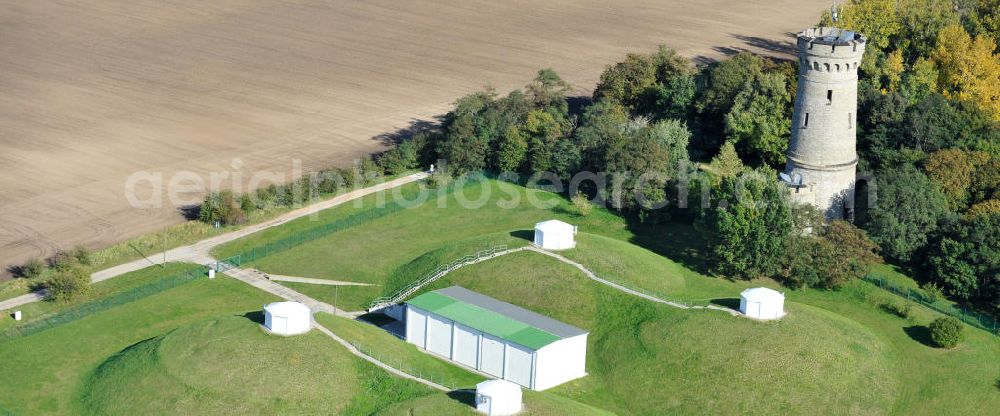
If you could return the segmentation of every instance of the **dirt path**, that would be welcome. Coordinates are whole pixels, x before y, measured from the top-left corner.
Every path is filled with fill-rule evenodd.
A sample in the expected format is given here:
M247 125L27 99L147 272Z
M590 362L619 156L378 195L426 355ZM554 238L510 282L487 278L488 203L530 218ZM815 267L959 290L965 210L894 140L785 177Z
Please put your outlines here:
M417 292L423 287L429 285L450 273L464 267L493 259L510 254L523 251L530 251L550 257L575 267L583 273L587 278L628 294L650 301L663 304L677 308L691 310L715 310L725 312L735 316L745 316L732 309L712 304L703 306L699 305L690 305L685 303L667 300L633 289L600 277L595 273L580 263L554 252L530 245L521 247L494 252L487 256L480 257L469 261L459 263L428 278L423 281L419 281L394 295L376 300L375 305L367 311L373 312L403 301L411 295Z
M138 209L129 206L124 190L127 176L140 170L161 174L165 181L182 171L204 179L213 173L228 174L227 184L238 171L247 186L253 172L266 171L288 178L296 159L305 171L335 164L346 165L359 155L376 150L398 130L421 124L446 112L456 98L491 84L500 94L525 85L539 68L552 67L577 87L577 93L588 96L601 70L631 51L651 51L663 43L701 61L742 50L781 54L790 46L788 34L815 23L828 0L501 0L314 0L292 1L252 0L93 0L84 2L10 1L0 3L0 55L11 58L0 60L0 250L0 268L81 243L93 248L103 247L183 221L177 207L199 201L200 192L182 193L177 204L166 199L158 208ZM166 195L142 183L137 192L143 196Z
M293 220L311 215L319 211L330 208L361 197L417 181L427 177L427 173L417 173L353 191L298 209L286 213L267 221L246 226L238 230L209 238L190 245L180 247L152 255L146 258L133 261L92 273L91 281L95 283L164 262L185 262L203 264L215 263L215 259L211 257L210 251L218 245L230 242L265 229L281 225ZM42 299L44 294L32 293L0 302L0 312Z
M278 275L265 273L266 279L273 281L286 282L301 283L317 285L340 286L374 286L371 284L348 281L344 281L302 277Z

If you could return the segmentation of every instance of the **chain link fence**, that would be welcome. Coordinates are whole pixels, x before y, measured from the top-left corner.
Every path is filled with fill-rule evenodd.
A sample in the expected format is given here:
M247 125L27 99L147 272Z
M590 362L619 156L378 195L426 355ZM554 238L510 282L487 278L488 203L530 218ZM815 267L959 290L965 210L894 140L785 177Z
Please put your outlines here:
M463 388L468 388L471 386L460 386L461 382L445 375L424 369L419 369L406 363L406 362L391 354L384 354L364 344L352 341L347 341L360 352L388 366L418 378L429 381L452 390L457 390Z
M876 274L869 274L864 276L862 280L882 289L941 313L954 317L970 325L987 331L1000 337L1000 321L995 317L964 307L942 302L937 298L929 296L922 291L909 287L904 287Z
M23 324L6 329L0 333L0 343L30 335L84 318L88 316L148 297L193 281L206 275L207 268L199 268L194 270L169 276L106 298L92 301L73 306L47 317L40 318Z
M359 225L365 224L392 214L408 209L413 203L393 201L382 206L363 211L335 221L317 226L297 233L291 236L250 248L228 258L218 261L215 266L216 272L222 272L298 246ZM481 175L467 176L464 180L453 182L439 192L439 195L447 195L460 188L465 188L487 179Z
M373 300L369 303L368 310L370 312L398 303L415 293L425 286L432 283L436 280L453 271L466 265L472 264L479 261L496 256L508 250L508 245L498 245L492 247L479 249L472 253L464 256L446 264L440 265L417 280L390 295L377 298Z

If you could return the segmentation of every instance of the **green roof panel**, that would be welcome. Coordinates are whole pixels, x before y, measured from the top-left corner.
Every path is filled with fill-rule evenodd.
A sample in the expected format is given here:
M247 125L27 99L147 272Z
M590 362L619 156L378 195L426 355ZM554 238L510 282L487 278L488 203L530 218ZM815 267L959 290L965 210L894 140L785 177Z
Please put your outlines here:
M433 292L420 295L406 303L434 313L461 324L500 338L534 349L538 349L563 338L553 334L495 312Z

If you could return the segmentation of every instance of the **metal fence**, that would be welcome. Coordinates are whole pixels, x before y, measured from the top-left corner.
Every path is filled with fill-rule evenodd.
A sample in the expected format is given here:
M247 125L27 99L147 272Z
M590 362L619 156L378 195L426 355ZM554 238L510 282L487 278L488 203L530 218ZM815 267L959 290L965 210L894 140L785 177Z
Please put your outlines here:
M88 316L168 290L190 282L204 276L208 268L200 268L192 271L172 275L109 297L72 306L64 310L47 317L40 318L23 324L6 329L0 333L0 343L30 335L68 323L84 318Z
M347 341L360 352L388 366L418 378L429 381L447 388L451 390L455 390L463 387L467 388L471 386L459 386L459 382L447 376L423 369L418 369L409 365L397 355L393 354L384 354L379 352L375 349L359 342Z
M327 236L331 234L373 221L409 208L411 203L394 201L382 206L363 211L335 221L307 229L285 238L247 249L235 255L217 262L215 268L217 272L222 272L295 247ZM463 188L476 184L486 179L481 176L471 176L460 182ZM458 187L454 181L439 193L445 195L454 192Z
M1000 322L997 318L965 307L948 304L942 304L922 291L899 285L883 277L873 274L867 274L862 280L880 288L939 312L956 318L970 325L987 331L1000 337Z
M370 312L398 303L414 293L424 286L463 266L497 255L508 250L507 245L498 245L489 248L480 250L457 259L447 264L441 265L425 275L389 296L380 297L375 299L369 304L368 311Z

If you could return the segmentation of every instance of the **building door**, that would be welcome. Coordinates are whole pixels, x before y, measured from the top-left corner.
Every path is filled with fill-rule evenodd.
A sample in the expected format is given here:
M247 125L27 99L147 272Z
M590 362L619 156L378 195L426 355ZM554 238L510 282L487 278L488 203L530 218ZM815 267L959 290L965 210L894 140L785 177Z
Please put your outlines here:
M527 388L531 388L533 359L533 351L515 344L507 344L507 352L505 374L505 379L511 382L518 384Z
M426 342L427 346L426 349L434 353L450 359L452 358L452 324L450 320L430 313L427 317L428 329Z
M427 322L426 316L422 312L409 307L406 316L406 333L407 341L418 346L419 348L426 349L425 337L427 330L426 326Z
M456 323L455 326L453 345L453 360L459 363L472 368L476 368L479 354L479 331Z
M480 360L479 370L499 378L503 378L504 362L504 358L505 350L503 341L499 339L490 336L484 333L481 337Z
M761 309L761 303L757 302L747 302L747 315L751 317L760 317Z

